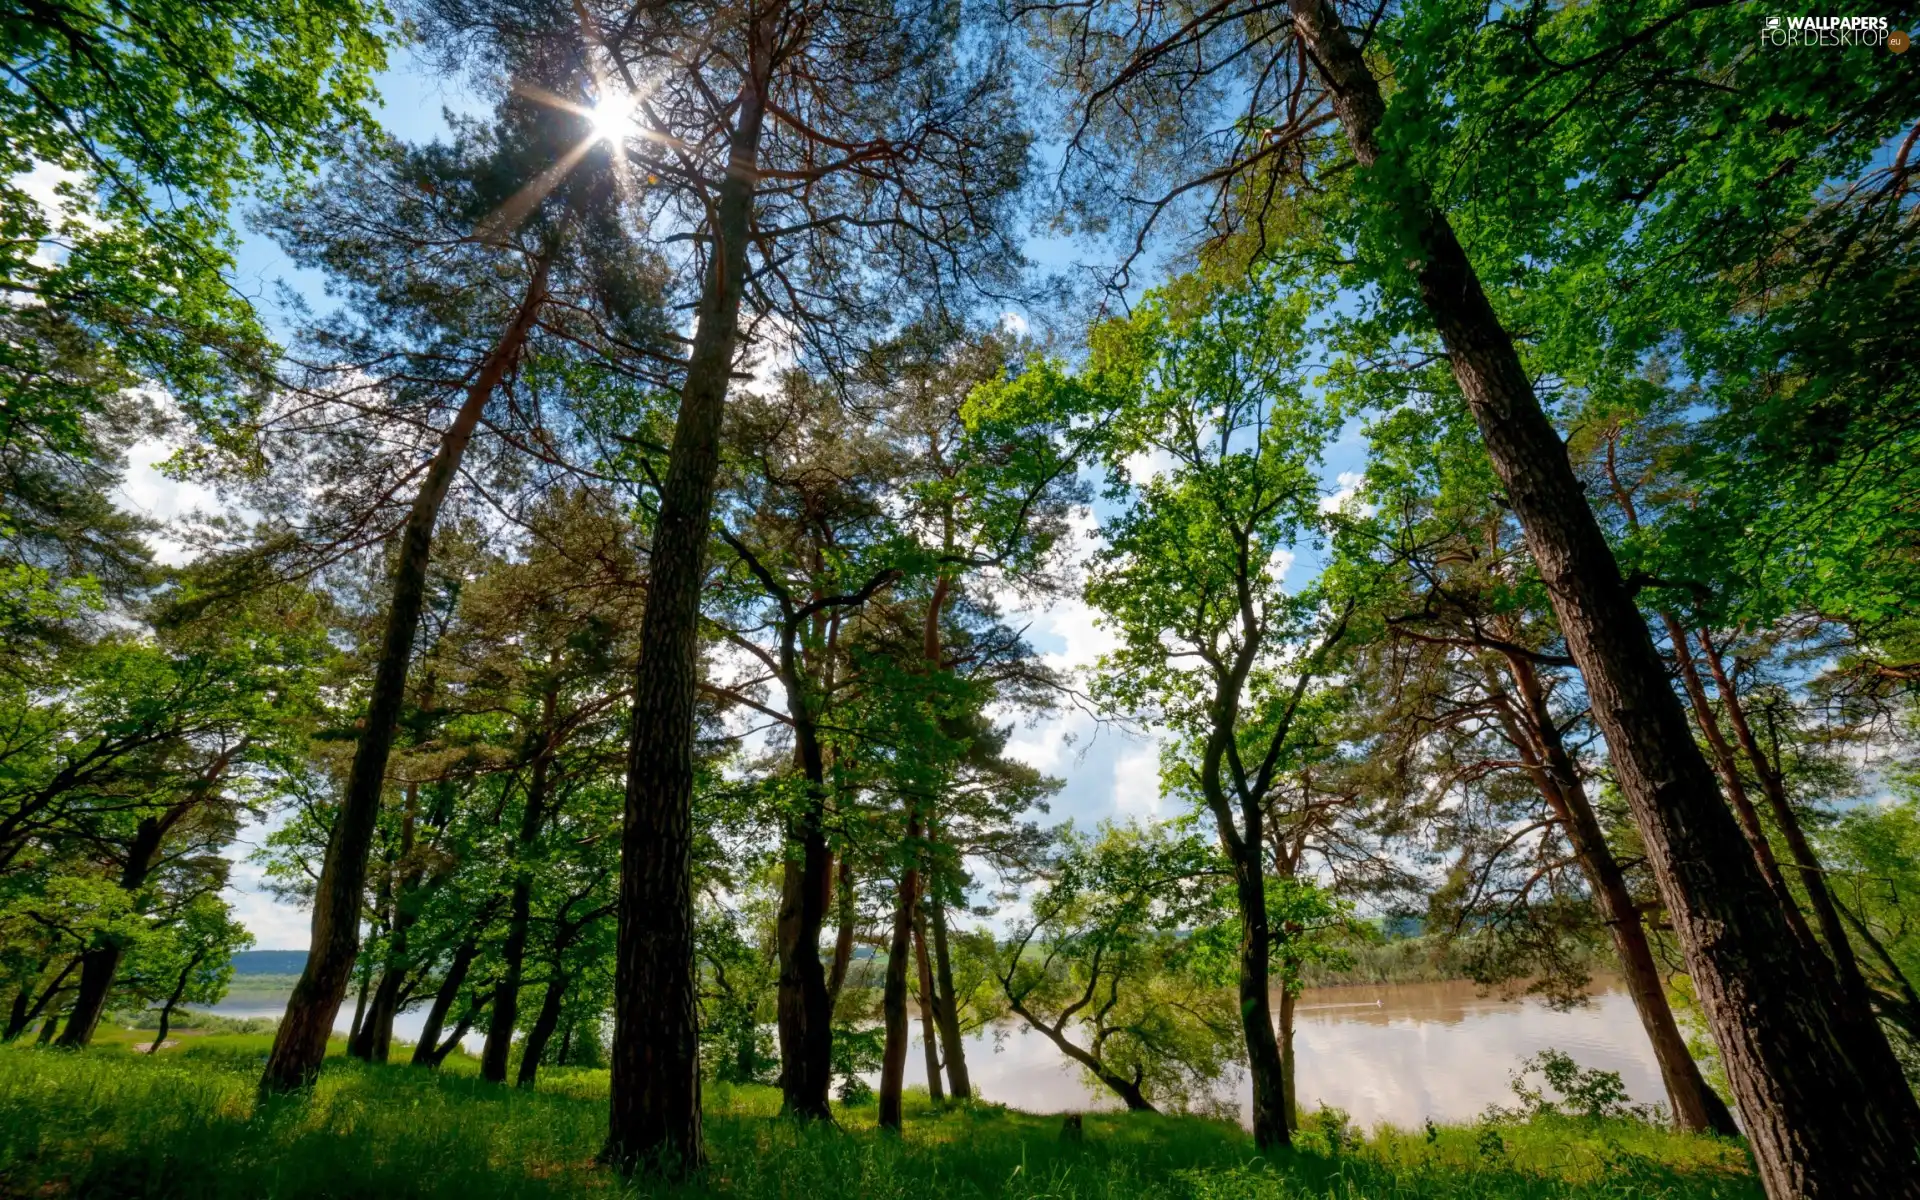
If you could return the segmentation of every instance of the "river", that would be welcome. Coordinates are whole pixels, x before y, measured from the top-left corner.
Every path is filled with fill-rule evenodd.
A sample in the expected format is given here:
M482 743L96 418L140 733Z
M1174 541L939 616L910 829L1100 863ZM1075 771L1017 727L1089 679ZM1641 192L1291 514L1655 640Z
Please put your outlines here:
M1586 1005L1563 1013L1531 998L1511 1000L1480 994L1472 983L1457 982L1309 990L1301 996L1296 1013L1297 1094L1303 1111L1325 1104L1345 1110L1362 1129L1386 1123L1412 1129L1427 1121L1469 1122L1491 1104L1513 1104L1509 1078L1521 1060L1551 1046L1566 1052L1585 1068L1617 1071L1635 1102L1658 1103L1665 1099L1649 1044L1627 993L1602 980ZM1041 1035L1013 1023L968 1037L968 1063L973 1082L982 1097L1028 1111L1053 1112L1119 1107L1110 1094L1094 1086ZM252 996L215 1006L214 1012L237 1017L279 1015L285 998ZM396 1017L395 1038L413 1041L424 1021L424 1006ZM906 1060L908 1086L925 1085L924 1057L917 1039ZM1220 1096L1236 1095L1244 1120L1250 1105L1250 1086L1242 1073ZM346 1031L353 1012L348 1003L336 1018L336 1028ZM475 1032L465 1043L477 1052L482 1036Z

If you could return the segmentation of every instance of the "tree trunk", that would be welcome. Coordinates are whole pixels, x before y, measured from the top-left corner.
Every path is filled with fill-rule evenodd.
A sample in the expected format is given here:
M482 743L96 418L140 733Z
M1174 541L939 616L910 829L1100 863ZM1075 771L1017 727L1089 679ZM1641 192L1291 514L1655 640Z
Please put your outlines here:
M88 1044L104 1011L106 1001L123 954L123 948L114 942L91 947L83 956L80 980L73 1004L58 1042L62 1046L77 1048Z
M1449 223L1420 192L1402 185L1392 219L1416 238L1418 287L1542 576L1573 657L1583 671L1595 714L1734 1087L1763 1181L1773 1197L1920 1196L1920 1176L1911 1169L1920 1116L1911 1093L1891 1097L1859 1083L1882 1075L1875 1064L1857 1061L1842 1013L1844 998L1825 972L1809 971L1777 897L1753 860L1691 734L1656 649L1572 469L1564 444L1543 412L1510 337L1489 303ZM1385 111L1379 87L1328 0L1290 0L1296 28L1331 97L1359 165L1371 170L1381 157L1375 137Z
M1028 1022L1030 1027L1046 1036L1065 1056L1082 1066L1125 1103L1129 1111L1155 1113L1157 1109L1144 1095L1137 1080L1130 1080L1114 1072L1101 1061L1065 1036L1063 1027L1045 1025L1025 1008L1024 1004L1010 995L1008 999L1013 1012Z
M541 1007L526 1037L515 1086L531 1089L534 1085L539 1062L559 1022L562 1003L568 983L567 977L556 969L545 990Z
M431 1046L425 1066L437 1068L452 1051L460 1045L481 1013L492 1000L492 989L485 989L474 996L449 1035L436 1046Z
M1299 1126L1294 1044L1294 1017L1297 999L1291 988L1283 987L1281 991L1279 1020L1281 1054L1284 1076L1283 1082L1285 1118L1289 1130L1297 1130Z
M23 983L21 991L16 998L14 1015L10 1017L3 1041L12 1041L26 1031L63 989L67 978L81 963L83 956L76 956L68 961L61 971L28 1007L21 1004L27 999L32 983Z
M348 1035L348 1053L357 1057L366 1057L358 1052L368 1003L371 980L371 972L362 972L355 1008Z
M482 1079L500 1084L506 1080L511 1044L518 1017L518 1002L531 917L532 877L526 861L538 839L544 818L550 748L557 696L550 688L543 698L540 744L532 762L525 808L515 852L516 864L507 934L502 950L503 973L494 996L481 1067Z
M900 876L883 987L883 1010L885 1037L878 1102L878 1127L898 1131L902 1124L902 1095L909 1034L907 999L907 970L912 953L913 909L918 893L919 873L911 858ZM918 816L911 818L906 838L911 853L916 853L920 834Z
M645 1166L671 1175L699 1168L706 1161L701 1130L696 970L694 964L691 814L695 696L698 679L699 614L724 404L733 363L744 284L772 29L763 18L753 32L747 85L741 89L728 170L719 187L709 273L702 289L666 478L660 492L636 674L625 802L608 1141L602 1156L624 1172Z
M1870 993L1843 920L1826 883L1825 873L1789 800L1780 767L1760 746L1740 695L1710 634L1703 629L1700 634L1702 648L1734 732L1762 787L1770 811L1788 847L1846 1001L1858 1041L1860 1058L1880 1068L1879 1086L1887 1091L1912 1095L1876 1016Z
M519 310L480 366L462 405L444 433L411 509L394 567L386 626L363 725L316 886L309 955L278 1028L260 1086L263 1093L285 1092L309 1086L320 1071L334 1017L346 993L359 947L359 927L368 860L423 603L434 528L449 489L486 404L519 355L545 298L552 248L538 258Z
M1532 662L1518 653L1504 655L1523 706L1524 725L1513 731L1515 744L1542 794L1562 824L1585 873L1609 931L1631 997L1652 1045L1677 1129L1736 1137L1739 1131L1730 1111L1701 1075L1675 1019L1637 907L1554 720Z
M828 1012L837 1012L838 1000L850 968L856 933L857 912L854 876L850 862L842 854L837 867L834 889L834 900L837 916L837 932L828 981Z
M82 958L80 985L59 1044L73 1049L88 1045L102 1016L125 949L116 941L109 940L90 947ZM204 780L196 783L192 798L169 806L161 815L144 817L139 823L122 869L119 888L130 895L142 889L168 833L217 784L233 754L231 749L218 757Z
M780 962L777 997L777 1019L782 1065L783 1112L804 1120L830 1120L832 1012L826 972L819 958L819 943L830 890L833 858L823 828L826 806L825 759L805 682L794 662L790 639L783 652L790 711L794 714L795 751L805 784L805 806L788 822L781 905L775 925Z
M1696 721L1707 744L1727 799L1764 877L1777 894L1790 926L1808 952L1816 952L1817 943L1785 881L1759 816L1748 794L1735 757L1720 727L1700 678L1685 628L1672 613L1660 614L1669 636L1677 669Z
M1291 1139L1286 1114L1286 1071L1276 1036L1271 1005L1270 934L1265 903L1264 873L1260 855L1260 841L1256 833L1241 844L1246 852L1232 856L1241 925L1240 966L1238 985L1242 1025L1247 1048L1252 1090L1252 1118L1256 1144L1262 1148L1290 1145Z
M181 973L175 987L163 1005L156 1033L147 1051L150 1056L158 1053L162 1046L170 1029L171 1015L180 1002L189 984L193 971L198 967L202 956L195 956Z
M39 1033L36 1044L41 1045L51 1044L60 1020L60 1014L55 1013L48 1016Z
M958 1001L953 980L943 905L936 896L930 895L923 903L927 905L933 941L936 993L936 1017L939 1022L942 1052L946 1063L949 1092L955 1100L968 1101L973 1095L958 1014Z
M469 935L456 950L441 984L437 990L411 1058L411 1066L438 1067L439 1059L435 1053L444 1024L459 996L472 963L478 954L478 933Z
M930 1097L937 1104L945 1102L941 1080L941 1065L932 976L926 942L925 914L922 904L916 904L914 915L914 950L917 962L917 977L922 1030L923 1049Z
M4 1031L0 1033L0 1041L12 1041L29 1024L31 1019L28 1014L31 998L30 994L31 986L29 982L22 982L10 1007L8 1018Z

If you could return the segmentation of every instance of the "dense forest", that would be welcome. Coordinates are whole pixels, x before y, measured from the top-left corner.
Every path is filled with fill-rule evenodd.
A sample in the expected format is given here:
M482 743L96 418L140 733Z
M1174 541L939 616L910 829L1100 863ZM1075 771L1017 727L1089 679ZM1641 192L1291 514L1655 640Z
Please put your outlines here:
M566 1174L500 1195L608 1187L906 1195L972 1178L956 1195L1585 1195L1613 1174L1635 1195L1920 1196L1920 393L1920 76L1907 7L1866 3L1824 24L1724 1L1071 0L0 0L0 990L3 1195L417 1194L383 1176L183 1175L184 1143L233 1136L232 1161L388 1161L335 1113L343 1086L423 1139L529 1112L567 1131ZM1395 954L1400 960L1572 1007L1605 975L1628 994L1665 1088L1656 1112L1554 1054L1525 1119L1365 1143L1296 1096L1299 994ZM1043 1038L1123 1114L1038 1133L1057 1178L989 1149L1022 1119L977 1097L978 1032L1019 1026ZM233 908L240 865L312 920L283 1016L199 1061L169 1040L225 995L252 935ZM1085 747L1037 759L1021 737L1071 720L1155 756L1155 815L1069 822L1052 811ZM1475 1172L1570 1138L1577 1112L1612 1131L1597 1184L1521 1165L1499 1185L1401 1161L1458 1145ZM206 1105L207 1130L116 1159L88 1141L165 1119L97 1099L138 1079L157 1111ZM397 137L380 97L400 64L471 99L421 139ZM1145 1130L1184 1131L1139 1154L1184 1183L1065 1183L1084 1142L1147 1146ZM165 524L125 500L132 460L159 457L166 484L208 499ZM434 1180L474 1197L541 1151L494 1149ZM1067 613L1100 649L1082 664L1034 635L1036 615ZM267 299L237 264L264 244L305 282ZM1235 1078L1250 1086L1246 1136L1212 1117ZM928 1092L904 1086L917 1041Z

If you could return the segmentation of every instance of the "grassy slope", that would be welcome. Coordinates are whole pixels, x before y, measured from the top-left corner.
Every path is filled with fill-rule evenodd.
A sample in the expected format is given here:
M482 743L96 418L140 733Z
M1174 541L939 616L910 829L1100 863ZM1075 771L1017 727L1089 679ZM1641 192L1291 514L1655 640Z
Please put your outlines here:
M252 1090L268 1043L264 1036L206 1035L150 1059L111 1043L80 1054L21 1046L0 1050L0 1195L119 1197L457 1197L461 1200L621 1193L615 1179L591 1163L605 1130L605 1072L549 1071L534 1094L482 1084L470 1060L452 1060L442 1073L332 1061L312 1099L281 1100L256 1112ZM1317 1131L1303 1137L1303 1149L1262 1158L1239 1128L1197 1118L1089 1114L1084 1143L1063 1143L1059 1120L985 1105L935 1114L922 1096L908 1098L908 1133L899 1139L874 1132L871 1108L842 1111L839 1129L800 1129L775 1117L777 1094L766 1088L715 1088L709 1096L708 1136L713 1165L703 1183L682 1189L639 1185L630 1194L809 1200L951 1200L987 1196L1088 1200L1240 1200L1606 1197L1758 1200L1741 1147L1627 1124L1597 1126L1573 1121L1439 1129L1436 1138L1387 1131L1335 1151Z

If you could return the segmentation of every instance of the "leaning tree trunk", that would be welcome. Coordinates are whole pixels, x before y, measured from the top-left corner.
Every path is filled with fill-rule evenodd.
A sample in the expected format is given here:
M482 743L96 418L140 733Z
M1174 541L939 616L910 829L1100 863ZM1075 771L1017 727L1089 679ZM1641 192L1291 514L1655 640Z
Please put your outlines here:
M691 815L695 699L698 676L699 612L724 406L737 340L765 96L756 82L742 88L727 173L720 184L708 277L702 290L666 479L660 491L635 683L625 802L608 1140L602 1156L624 1171L646 1166L671 1174L699 1168L705 1159L701 1128L696 972L694 964ZM756 33L752 63L764 63L766 34ZM764 66L749 75L763 81Z
M910 861L903 871L899 882L883 988L883 1011L885 1035L878 1102L878 1125L884 1129L900 1130L902 1123L902 1096L909 1035L907 1000L907 973L912 950L912 911L918 889L918 870ZM910 846L918 842L920 832L916 816L909 825L908 840Z
M513 883L507 934L502 949L502 977L496 988L481 1065L482 1079L497 1083L505 1083L512 1039L518 1018L518 1002L531 918L532 876L527 860L539 838L544 812L557 694L550 688L543 697L540 743L532 762L524 812L515 851L516 867Z
M1861 1084L1883 1076L1876 1063L1857 1061L1843 996L1828 972L1810 970L1777 896L1759 871L1690 732L1661 660L1582 490L1560 437L1546 417L1507 331L1493 310L1448 220L1415 187L1401 186L1390 218L1418 242L1414 270L1422 303L1433 322L1545 583L1571 653L1583 672L1596 717L1729 1073L1764 1182L1773 1197L1920 1197L1920 1174L1912 1170L1920 1117L1913 1096ZM1379 86L1328 0L1289 0L1297 28L1362 168L1373 169L1381 157L1377 136L1385 111Z
M918 998L922 1025L923 1050L930 1097L937 1104L945 1102L941 1079L941 1064L935 999L927 946L925 913L922 905L916 903L914 917L914 950L917 963Z
M165 840L176 825L216 793L234 758L243 751L251 739L245 739L219 754L185 796L159 814L144 817L137 826L122 871L119 887L129 894L137 893L144 885ZM90 948L82 959L80 983L72 1011L58 1044L71 1047L88 1045L102 1015L125 950L117 941L108 940Z
M71 1048L84 1047L90 1042L102 1015L124 953L124 946L114 940L105 940L87 949L81 961L81 977L72 1008L57 1044ZM143 887L167 833L185 815L187 804L171 806L163 816L142 818L128 854L119 883L121 890L131 894Z
M281 1020L260 1086L263 1093L285 1092L310 1085L320 1070L335 1015L346 993L359 947L359 925L368 860L423 603L434 528L445 499L488 400L518 358L545 299L552 249L538 257L519 309L478 370L455 417L445 431L409 514L393 571L387 622L362 729L316 886L310 953Z
M1871 995L1846 927L1827 884L1824 871L1791 804L1779 765L1762 750L1747 714L1745 705L1710 634L1704 628L1700 634L1701 645L1734 732L1762 787L1775 823L1784 836L1851 1014L1860 1056L1881 1069L1880 1087L1905 1093L1908 1087L1876 1015Z
M1739 1131L1727 1106L1705 1081L1678 1026L1641 919L1622 870L1610 847L1555 721L1532 663L1518 653L1504 655L1523 705L1524 724L1514 730L1515 743L1540 792L1562 824L1592 888L1619 958L1627 988L1652 1045L1677 1127L1683 1131L1737 1136Z
M1750 798L1734 754L1719 725L1689 646L1688 634L1675 615L1663 611L1661 617L1668 633L1675 665L1697 725L1706 742L1727 799L1764 877L1780 898L1785 915L1796 936L1809 953L1817 952L1817 943L1785 881L1757 811Z
M953 979L943 903L930 894L927 901L933 943L936 995L936 1018L939 1023L942 1053L946 1063L949 1094L956 1100L970 1100L973 1094L958 1013L958 1000Z
M557 969L546 987L541 1007L527 1035L516 1079L516 1087L531 1089L534 1085L540 1060L550 1039L558 1026L563 1001L568 982L568 977Z
M448 1016L459 997L472 963L478 955L479 941L477 932L470 935L457 947L441 985L437 990L410 1060L413 1066L437 1067L439 1062L436 1052L442 1030Z

